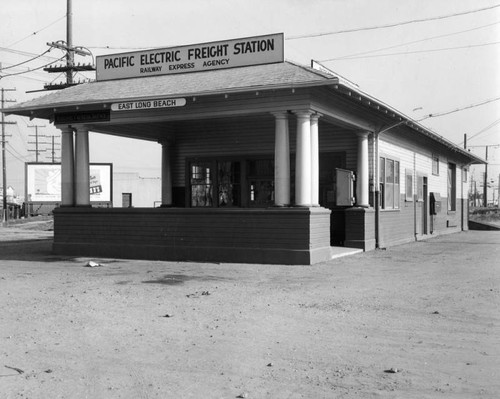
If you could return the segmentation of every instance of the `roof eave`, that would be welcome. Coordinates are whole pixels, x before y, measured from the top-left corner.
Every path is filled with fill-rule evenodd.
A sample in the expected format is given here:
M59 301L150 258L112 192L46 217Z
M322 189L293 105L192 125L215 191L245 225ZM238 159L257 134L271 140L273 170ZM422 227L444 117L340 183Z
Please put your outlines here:
M331 85L335 89L344 88L350 97L357 96L359 101L363 101L370 106L384 114L390 114L399 121L388 129L384 127L379 131L384 132L398 126L405 125L413 129L418 133L423 134L435 141L443 145L452 150L457 152L471 160L470 164L485 164L488 162L477 156L462 148L426 127L392 107L373 97L345 81L342 80Z
M327 86L338 82L338 78L333 78L326 80L320 80L313 82L303 82L269 85L250 86L241 88L229 88L221 90L201 91L197 92L183 93L182 92L170 94L163 96L171 98L176 97L193 97L212 96L241 93L260 91L287 90L291 90L309 87ZM2 110L7 116L12 114L26 116L32 118L36 118L36 112L41 111L45 113L51 109L51 113L58 109L66 109L74 107L89 106L99 106L105 104L109 104L117 102L132 101L143 101L158 98L158 96L145 96L141 97L140 96L125 98L108 98L95 101L88 101L84 102L78 101L53 103L49 105L44 105L28 106L24 107L20 106L14 106Z

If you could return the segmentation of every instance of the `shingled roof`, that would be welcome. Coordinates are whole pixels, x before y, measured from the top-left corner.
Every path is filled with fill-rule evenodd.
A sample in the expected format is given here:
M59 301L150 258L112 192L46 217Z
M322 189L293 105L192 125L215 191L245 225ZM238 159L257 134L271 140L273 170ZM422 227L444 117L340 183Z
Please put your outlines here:
M221 93L242 92L250 90L294 87L333 84L337 82L337 78L313 69L288 62L281 63L199 72L105 81L99 81L73 86L20 104L6 109L7 113L23 114L29 111L85 104L97 104L105 102L123 101L164 97L207 95Z

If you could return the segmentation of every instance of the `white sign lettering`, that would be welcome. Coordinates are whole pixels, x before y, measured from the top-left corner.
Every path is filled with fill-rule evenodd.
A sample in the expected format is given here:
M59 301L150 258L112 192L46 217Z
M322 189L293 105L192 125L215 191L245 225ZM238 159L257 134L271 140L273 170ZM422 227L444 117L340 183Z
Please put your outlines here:
M194 72L235 67L284 62L284 42L283 33L276 34L224 41L175 47L100 56L96 57L96 76L98 81L171 74L189 72Z

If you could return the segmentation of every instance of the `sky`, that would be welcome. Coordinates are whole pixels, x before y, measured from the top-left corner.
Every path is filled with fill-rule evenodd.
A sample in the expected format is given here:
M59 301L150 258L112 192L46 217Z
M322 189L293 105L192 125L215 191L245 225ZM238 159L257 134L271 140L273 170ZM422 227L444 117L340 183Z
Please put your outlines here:
M467 133L470 151L484 158L488 145L488 175L495 179L496 186L500 172L500 0L209 0L72 0L73 28L73 45L88 48L94 56L150 48L183 45L284 32L286 59L307 65L314 59L356 84L366 93L382 101L461 147ZM65 77L35 69L64 56L63 52L55 49L36 59L32 59L48 50L47 42L66 40L66 20L67 0L2 0L0 11L0 87L17 91L5 92L5 98L22 102L48 93L40 91L45 83L65 81ZM143 176L158 175L160 166L160 147L157 143L138 142L92 133L90 139L91 162L113 162L115 171L139 171ZM48 121L9 116L5 120L16 121L17 125L6 125L7 139L7 182L19 192L23 191L24 162L35 162L35 131L48 137L39 139L51 142L50 136L56 135L56 151L59 133ZM49 150L39 155L39 161L51 162L51 145L39 145ZM472 176L478 180L485 167L472 169ZM91 56L77 57L76 62L91 63ZM93 78L92 73L77 78Z

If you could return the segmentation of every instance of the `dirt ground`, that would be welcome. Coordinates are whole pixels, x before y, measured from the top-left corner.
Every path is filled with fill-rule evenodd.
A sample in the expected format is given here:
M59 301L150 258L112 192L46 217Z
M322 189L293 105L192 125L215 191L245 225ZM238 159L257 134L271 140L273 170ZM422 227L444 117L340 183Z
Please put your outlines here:
M164 262L61 257L52 254L48 231L32 237L14 229L0 227L0 380L0 398L385 398L499 398L500 390L500 231L472 231L438 237L430 240L346 257L315 266L294 266ZM104 264L99 267L84 267L91 260Z

